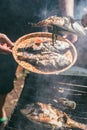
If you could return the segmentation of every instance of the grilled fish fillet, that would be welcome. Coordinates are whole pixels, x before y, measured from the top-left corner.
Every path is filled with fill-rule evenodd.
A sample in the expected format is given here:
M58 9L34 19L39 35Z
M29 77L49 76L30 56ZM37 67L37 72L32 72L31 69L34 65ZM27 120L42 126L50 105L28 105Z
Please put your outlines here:
M39 27L44 26L51 27L55 26L53 27L58 31L56 32L60 32L64 34L66 33L67 34L73 34L82 35L86 35L85 28L75 21L73 21L75 20L70 17L64 17L50 16L50 17L44 20L40 21L32 26L37 27ZM54 32L55 34L55 29Z
M21 112L23 114L30 120L37 123L43 123L45 124L46 122L46 126L48 123L48 125L55 126L55 128L59 129L60 128L78 128L83 130L87 130L87 125L77 122L74 120L70 119L70 117L65 113L55 108L49 104L42 103L40 102L36 102L38 103L30 104L25 108L27 109L22 109Z

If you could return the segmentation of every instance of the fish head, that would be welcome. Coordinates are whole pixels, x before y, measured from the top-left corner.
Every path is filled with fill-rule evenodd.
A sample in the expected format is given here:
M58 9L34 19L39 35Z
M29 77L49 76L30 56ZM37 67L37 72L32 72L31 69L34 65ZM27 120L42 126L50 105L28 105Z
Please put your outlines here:
M32 116L34 117L35 116L42 112L40 105L39 106L36 102L35 104L29 104L23 109L21 109L21 113L24 115L33 117Z

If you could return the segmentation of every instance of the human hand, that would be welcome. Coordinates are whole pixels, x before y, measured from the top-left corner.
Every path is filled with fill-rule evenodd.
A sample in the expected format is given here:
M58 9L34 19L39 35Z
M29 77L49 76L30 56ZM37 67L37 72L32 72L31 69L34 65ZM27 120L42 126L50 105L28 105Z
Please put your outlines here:
M12 49L14 45L8 37L4 34L0 33L0 53L3 54L8 54L12 53Z
M84 27L87 27L87 12L82 16L81 23Z
M77 35L71 35L67 36L67 39L71 41L72 43L76 43L78 39Z
M75 43L76 43L78 39L77 35L64 35L63 38L65 38L69 40L70 42Z

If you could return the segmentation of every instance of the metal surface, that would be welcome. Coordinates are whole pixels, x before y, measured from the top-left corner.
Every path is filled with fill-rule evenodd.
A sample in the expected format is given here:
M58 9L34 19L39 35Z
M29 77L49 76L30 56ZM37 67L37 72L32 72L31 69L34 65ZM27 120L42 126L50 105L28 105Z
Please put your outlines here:
M81 77L87 77L87 69L82 67L79 67L74 65L74 66L67 70L67 71L60 73L60 75L74 76L81 76L79 77L83 76Z
M21 113L21 109L24 109L26 105L28 105L32 103L39 102L50 104L51 104L56 108L68 114L69 115L71 119L73 119L78 122L82 123L87 124L87 77L73 76L54 75L40 75L32 73L30 73L27 77L25 81L24 89L23 90L17 105L5 130L52 130L52 127L45 126L43 123L43 125L35 123L29 120L26 116ZM69 100L69 101L73 101L76 103L76 107L74 109L68 108L70 107L65 106L57 100L59 98L65 98ZM69 129L67 128L58 129L60 130L81 130L76 128L76 129L71 128ZM27 111L26 109L25 111Z

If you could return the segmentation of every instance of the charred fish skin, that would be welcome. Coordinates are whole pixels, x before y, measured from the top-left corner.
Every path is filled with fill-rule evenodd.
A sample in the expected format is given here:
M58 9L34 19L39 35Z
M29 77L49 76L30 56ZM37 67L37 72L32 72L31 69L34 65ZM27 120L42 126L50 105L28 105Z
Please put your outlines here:
M63 68L66 67L71 64L72 60L71 62L70 58L68 59L66 55L67 52L70 48L71 47L68 42L57 40L55 44L54 43L54 47L52 44L52 40L50 39L49 41L49 38L47 43L47 39L43 39L45 40L41 41L41 43L35 42L32 44L32 43L28 45L28 44L22 48L23 47L18 48L17 52L17 56L18 60L23 61L30 64L35 65L38 69L43 70L46 72L49 71L53 71L58 69L58 70Z
M86 130L87 129L87 125L77 122L69 117L66 113L59 110L55 108L50 104L40 103L42 102L36 102L38 103L29 104L31 105L27 106L27 109L23 109L22 108L21 113L27 117L28 119L37 123L45 123L51 126L53 126L57 129L62 128L72 128L70 129L75 128L77 128L82 130Z
M42 52L41 55L37 54L33 55L34 54L22 53L18 53L18 59L21 61L25 61L25 62L33 64L40 68L40 67L44 69L47 68L49 70L54 70L63 68L68 66L69 64L70 66L71 61L70 63L70 59L69 61L65 55L61 55L56 53L50 52L43 54ZM50 59L48 58L51 57ZM23 55L24 54L26 55Z
M44 46L49 50L58 52L59 53L63 52L64 54L69 48L70 50L70 45L66 42L56 40L56 42L54 42L54 47L52 43L53 42L44 42Z
M38 27L45 26L52 27L52 26L54 23L58 25L63 26L64 24L64 18L55 16L50 16L50 17L44 20L40 21L32 26L34 27Z

